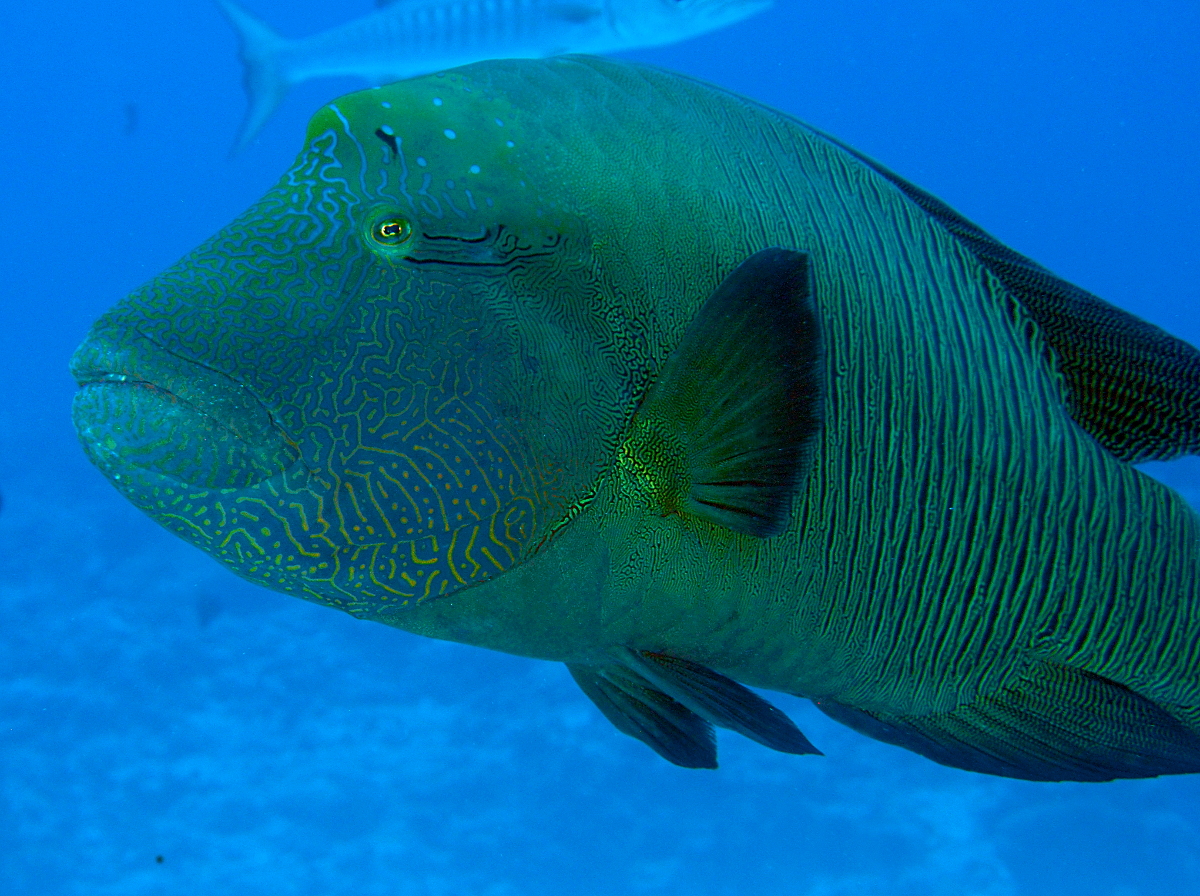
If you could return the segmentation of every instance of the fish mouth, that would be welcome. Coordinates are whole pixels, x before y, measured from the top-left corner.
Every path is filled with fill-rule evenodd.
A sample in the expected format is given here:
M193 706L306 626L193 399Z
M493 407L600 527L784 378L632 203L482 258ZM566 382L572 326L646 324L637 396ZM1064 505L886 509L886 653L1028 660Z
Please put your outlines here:
M238 489L256 485L296 464L300 451L276 423L271 413L249 389L222 373L176 355L138 334L97 331L90 334L71 359L71 372L80 387L73 401L72 414L78 435L90 460L115 484L128 484L127 479L153 480L155 474L184 485L212 489Z

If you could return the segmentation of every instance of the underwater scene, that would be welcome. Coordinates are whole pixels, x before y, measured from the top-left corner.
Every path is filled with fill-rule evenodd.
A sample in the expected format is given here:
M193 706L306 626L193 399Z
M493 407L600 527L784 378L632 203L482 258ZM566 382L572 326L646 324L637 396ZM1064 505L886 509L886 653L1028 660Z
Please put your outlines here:
M6 204L0 346L10 376L0 404L0 896L693 894L697 896L1130 896L1200 892L1200 495L1200 173L1200 9L1194 3L727 0L250 0L15 5L4 41Z

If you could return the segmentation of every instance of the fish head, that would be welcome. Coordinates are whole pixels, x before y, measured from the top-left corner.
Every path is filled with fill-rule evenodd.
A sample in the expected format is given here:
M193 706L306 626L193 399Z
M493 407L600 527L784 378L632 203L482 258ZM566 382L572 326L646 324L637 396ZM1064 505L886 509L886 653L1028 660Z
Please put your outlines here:
M770 8L774 0L648 0L616 0L613 4L616 26L623 37L640 46L654 46L686 39L728 26Z
M640 388L614 332L636 343L638 322L614 320L616 288L595 258L605 240L569 186L597 178L534 109L513 100L514 93L538 94L516 67L500 65L408 81L343 97L315 114L298 160L258 203L168 270L126 297L98 321L73 357L75 427L90 458L137 507L249 580L369 618L484 582L534 555L588 498Z

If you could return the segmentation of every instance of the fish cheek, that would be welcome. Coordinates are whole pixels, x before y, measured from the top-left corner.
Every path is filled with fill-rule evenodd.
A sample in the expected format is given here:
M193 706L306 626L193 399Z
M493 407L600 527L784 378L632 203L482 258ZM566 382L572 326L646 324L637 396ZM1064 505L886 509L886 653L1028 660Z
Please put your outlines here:
M513 325L488 312L500 283L494 278L467 277L434 265L414 273L383 267L354 301L348 302L334 338L312 360L306 375L301 442L312 476L308 487L320 506L333 550L331 561L308 571L305 580L322 601L370 618L399 606L441 596L492 577L518 563L534 549L554 512L556 472L532 451L521 435L519 409L496 384L513 381L520 364Z

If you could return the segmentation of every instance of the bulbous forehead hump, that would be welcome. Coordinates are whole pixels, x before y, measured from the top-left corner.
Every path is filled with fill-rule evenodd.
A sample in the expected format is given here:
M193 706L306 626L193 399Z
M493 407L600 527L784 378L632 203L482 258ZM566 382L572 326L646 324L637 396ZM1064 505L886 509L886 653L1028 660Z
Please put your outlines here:
M313 116L307 138L308 163L369 199L393 200L418 212L445 188L456 194L464 212L484 193L504 215L545 224L565 207L600 221L627 220L629 203L652 210L664 185L676 193L710 165L723 135L695 126L695 106L705 103L721 105L717 131L729 130L728 99L713 100L710 88L648 69L633 70L599 58L563 56L544 60L496 60L355 93L336 100Z
M348 187L371 197L392 201L416 211L441 216L465 216L482 206L493 206L503 195L529 186L526 170L532 148L529 129L523 125L524 116L503 93L456 73L402 82L348 95L321 109L310 122L306 143L310 150L334 155Z

